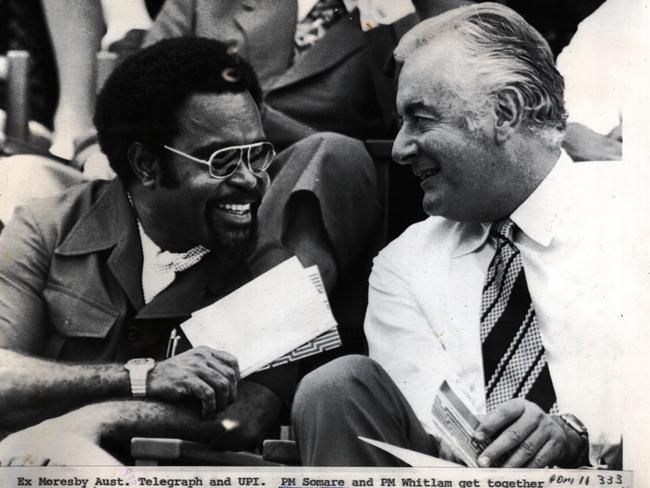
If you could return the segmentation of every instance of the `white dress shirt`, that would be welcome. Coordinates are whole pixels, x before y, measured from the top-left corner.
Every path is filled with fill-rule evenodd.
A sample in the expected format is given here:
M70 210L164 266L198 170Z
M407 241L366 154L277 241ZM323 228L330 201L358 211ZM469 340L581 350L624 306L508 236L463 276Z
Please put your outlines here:
M617 444L620 438L623 349L617 329L621 327L624 286L619 286L624 272L620 265L621 241L616 232L620 214L616 198L616 166L606 163L573 163L565 153L536 190L510 217L521 230L515 234L515 243L520 250L532 301L535 308L560 411L576 415L588 428L592 444ZM369 302L365 326L371 357L383 366L401 390L428 432L437 435L431 421L431 405L444 378L476 414L486 413L481 345L479 336L482 287L489 264L495 252L494 243L488 237L490 225L459 223L439 217L431 217L408 229L375 258L369 289ZM592 450L593 460L600 454Z

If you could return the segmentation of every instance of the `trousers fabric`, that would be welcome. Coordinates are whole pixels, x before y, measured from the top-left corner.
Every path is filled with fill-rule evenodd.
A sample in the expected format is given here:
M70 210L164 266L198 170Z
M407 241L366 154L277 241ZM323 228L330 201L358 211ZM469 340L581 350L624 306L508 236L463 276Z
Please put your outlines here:
M400 460L380 449L357 438L361 436L429 454L437 452L434 440L425 431L406 400L389 376L377 363L365 356L352 355L339 358L310 373L299 384L293 404L292 419L296 441L300 450L302 463L306 466L406 466Z

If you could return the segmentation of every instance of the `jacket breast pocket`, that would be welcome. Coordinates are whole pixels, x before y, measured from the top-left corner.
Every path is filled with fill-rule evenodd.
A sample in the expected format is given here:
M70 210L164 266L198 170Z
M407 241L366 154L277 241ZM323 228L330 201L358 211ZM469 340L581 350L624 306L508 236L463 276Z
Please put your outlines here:
M119 313L80 297L74 296L67 292L56 288L46 288L44 295L47 303L50 322L54 330L50 340L46 341L45 356L53 358L64 359L60 357L61 350L66 344L66 351L72 353L73 356L85 356L89 345L88 341L93 339L100 340L106 339L109 333L118 319ZM78 342L78 348L73 345Z

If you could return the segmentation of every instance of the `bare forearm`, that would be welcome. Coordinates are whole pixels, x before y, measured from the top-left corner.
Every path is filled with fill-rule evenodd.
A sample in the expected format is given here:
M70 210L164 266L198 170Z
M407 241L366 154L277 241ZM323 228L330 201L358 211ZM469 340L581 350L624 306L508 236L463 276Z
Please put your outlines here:
M622 157L622 142L616 139L616 130L613 137L600 134L580 123L573 122L567 124L567 131L563 146L564 148L574 161L587 161L620 160Z
M126 401L112 401L89 405L52 421L58 426L98 440L105 439L126 443L133 437L166 437L210 443L225 449L234 450L251 448L258 444L277 420L280 410L280 402L276 396L263 386L251 383L241 382L237 401L232 404L217 415L209 418L202 417L198 409L188 407L184 405L159 402L150 400Z
M5 349L0 349L0 427L12 431L37 423L44 419L56 416L90 403L117 398L126 398L130 394L128 374L121 365L74 365L57 363L27 356Z

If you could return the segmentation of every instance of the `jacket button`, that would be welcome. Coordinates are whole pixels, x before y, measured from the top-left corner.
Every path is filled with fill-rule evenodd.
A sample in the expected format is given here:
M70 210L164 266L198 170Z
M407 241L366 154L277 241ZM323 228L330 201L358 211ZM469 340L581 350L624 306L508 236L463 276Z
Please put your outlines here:
M139 330L136 326L131 326L127 328L127 339L132 342L138 340L138 335Z

